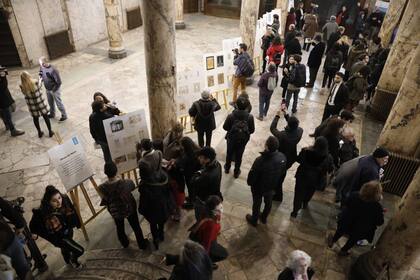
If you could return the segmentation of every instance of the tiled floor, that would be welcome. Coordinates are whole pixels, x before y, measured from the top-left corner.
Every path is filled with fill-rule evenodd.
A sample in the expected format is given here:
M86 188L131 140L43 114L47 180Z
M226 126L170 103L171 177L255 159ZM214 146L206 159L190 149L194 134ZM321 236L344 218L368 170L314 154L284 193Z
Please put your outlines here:
M307 210L301 212L296 220L289 220L293 198L295 165L289 171L284 186L284 202L280 205L275 203L267 225L261 225L256 228L248 226L244 218L251 205L251 195L246 179L249 168L262 149L265 140L270 133L269 128L276 110L280 108L280 89L275 92L267 119L262 122L256 119L256 132L252 137L245 151L241 177L235 181L232 176L223 175L222 191L225 198L220 242L227 247L230 255L217 272L215 279L275 279L279 271L284 268L288 253L295 249L301 249L311 254L316 272L315 279L343 279L353 259L368 248L356 248L351 257L341 258L336 256L337 247L332 250L326 248L325 241L326 234L335 228L336 207L333 202L334 190L328 189L321 193L316 193ZM95 172L96 181L101 182L104 177L101 170L103 165L102 154L93 148L93 141L89 134L88 121L92 96L95 91L102 91L109 99L117 101L119 108L126 112L141 108L148 109L147 88L144 62L143 29L139 28L124 34L125 45L128 52L127 58L116 61L107 58L107 41L101 42L83 50L52 62L61 71L63 83L62 91L69 118L64 124L53 120L53 129L66 139L75 134L80 136ZM17 102L18 110L13 116L17 126L26 131L26 135L12 139L2 129L0 133L0 195L11 199L21 194L26 197L26 217L30 218L30 209L39 205L44 188L48 183L62 187L55 171L50 167L46 151L56 144L53 139L46 138L38 139L22 96L18 90L19 70L11 70L9 80L10 88ZM187 29L177 31L177 62L179 70L201 63L202 54L222 50L222 39L238 36L239 21L196 15L186 15ZM327 91L321 90L318 81L314 89L301 91L297 115L305 132L299 148L311 145L312 140L308 135L319 124ZM104 212L87 226L91 241L85 242L80 232L76 232L76 238L87 249L119 248L113 223L108 213ZM176 252L187 236L187 229L193 222L192 212L183 212L183 217L180 224L169 222L167 226L167 238L160 248L160 252ZM230 111L222 110L217 114L218 127L214 134L213 144L216 149L219 161L224 161L226 148L221 124ZM64 265L58 250L39 240L41 249L48 254L47 261L53 271ZM258 109L258 93L255 83L247 89L251 99L254 115ZM363 119L360 113L353 125L360 143L362 136ZM397 197L387 196L385 202L390 217ZM88 191L95 205L99 205L99 198L89 184ZM90 214L87 205L82 201L83 215ZM144 233L149 233L147 223L143 222ZM36 74L38 69L34 68L29 72ZM278 127L286 126L283 119ZM373 144L375 140L370 136L368 141ZM307 59L306 52L303 61ZM189 134L195 139L195 134Z

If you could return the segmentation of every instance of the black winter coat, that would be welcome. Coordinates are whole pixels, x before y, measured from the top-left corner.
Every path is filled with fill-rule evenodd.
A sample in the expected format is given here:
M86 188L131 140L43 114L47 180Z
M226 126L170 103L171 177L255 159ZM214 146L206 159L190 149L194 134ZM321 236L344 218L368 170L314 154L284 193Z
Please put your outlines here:
M13 224L17 229L23 228L26 224L26 223L22 215L18 211L13 208L9 202L0 197L0 252L2 252L8 248L12 243L16 234L12 230L9 225L4 218L7 218L9 222Z
M230 114L229 114L225 121L223 125L223 129L228 132L227 133L225 138L229 140L232 139L232 135L231 130L236 119L237 120L247 120L248 124L248 128L249 134L251 134L255 132L255 127L253 115L249 113L245 110L235 110Z
M277 151L273 152L264 151L254 162L248 174L247 180L247 184L251 186L251 190L253 194L264 194L273 193L274 189L280 185L281 178L286 172L286 157L281 153Z
M324 42L319 42L318 44L314 46L309 55L307 65L311 68L319 68L321 64L323 56L326 46Z
M279 275L277 280L293 280L295 279L293 273L293 272L290 268L286 267ZM312 279L312 278L315 273L315 272L310 266L307 270L308 279Z
M201 99L195 102L194 102L189 110L189 115L195 118L194 128L198 131L213 131L216 127L214 112L220 110L221 108L216 99Z
M0 109L3 109L8 108L15 102L11 95L9 90L8 87L8 82L6 77L0 77Z
M297 161L299 165L295 175L296 181L296 189L319 189L323 181L324 176L333 169L332 166L332 159L328 154L324 155L319 154L310 148L303 148L297 157Z
M334 162L334 164L338 169L339 165L339 148L340 150L339 140L338 136L329 134L325 132L321 135L323 136L327 139L328 143L328 149L329 153L332 157Z
M218 195L222 200L223 197L220 191L222 172L221 164L216 160L206 165L203 169L199 170L196 174L194 174L191 180L191 185L198 198L202 201L206 201L210 195Z
M347 102L349 98L349 94L348 87L342 82L335 97L333 101L334 102L334 106L336 106L342 109L345 105ZM329 99L331 94L333 94L332 90L334 86L334 84L333 84L330 89L329 94L327 98L327 105L328 103L328 99Z
M107 143L106 135L104 129L103 120L114 117L113 116L113 115L107 112L99 112L101 113L92 112L89 118L89 124L90 132L95 142L98 142Z
M360 159L358 163L357 173L356 174L353 182L352 191L359 191L363 185L364 184L370 181L379 180L380 178L380 170L381 168L374 157L370 155Z
M212 275L212 263L210 257L206 254L204 262L197 265L190 265L182 263L179 255L166 254L166 265L175 265L170 276L169 280L210 280ZM199 271L200 268L204 271Z
M280 118L279 116L275 116L271 125L270 128L271 133L278 139L279 143L279 152L283 153L286 156L287 162L286 168L289 169L293 164L296 160L297 156L297 145L300 141L303 133L303 129L299 127L294 130L292 130L286 126L284 130L280 131L277 128L278 122ZM289 115L285 115L286 121Z
M359 240L365 239L372 243L377 226L384 224L384 218L382 205L378 202L367 202L361 199L358 192L353 192L345 202L345 206L339 217L338 224L338 230L349 235L352 238Z
M33 215L29 225L30 230L33 234L37 234L51 243L55 246L58 247L64 237L72 238L73 232L74 227L80 228L81 224L80 220L74 207L67 195L62 195L62 206L59 210L47 209L33 209ZM49 226L54 219L58 220L62 227L59 231L53 231Z
M341 33L339 31L332 33L329 37L327 43L327 51L329 51L333 46L341 37Z
M299 40L296 38L289 40L286 44L285 42L285 47L287 54L287 55L291 56L289 55L297 54L302 55L301 46Z

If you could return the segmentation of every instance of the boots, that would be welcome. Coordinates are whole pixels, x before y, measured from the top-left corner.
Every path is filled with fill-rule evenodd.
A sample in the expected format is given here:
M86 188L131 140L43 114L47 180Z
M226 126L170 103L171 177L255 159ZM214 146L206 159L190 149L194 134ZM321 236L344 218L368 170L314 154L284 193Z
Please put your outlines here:
M23 131L18 129L15 129L11 130L11 136L14 137L22 135L26 132Z

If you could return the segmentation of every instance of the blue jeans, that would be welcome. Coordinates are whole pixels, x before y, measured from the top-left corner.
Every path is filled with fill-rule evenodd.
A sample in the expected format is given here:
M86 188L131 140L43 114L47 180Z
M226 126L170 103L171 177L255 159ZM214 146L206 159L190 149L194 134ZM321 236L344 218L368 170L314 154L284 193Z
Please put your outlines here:
M10 108L4 108L0 109L0 115L5 125L6 129L10 129L8 130L13 131L15 129L14 125L12 121L12 117L11 115Z
M50 109L50 115L55 116L55 103L61 113L63 118L67 118L67 116L63 102L62 102L60 89L55 90L57 91L47 90L47 97Z
M261 94L260 92L259 97L259 117L263 118L261 117L267 116L267 113L269 109L271 96L272 96L272 92L271 94Z
M25 255L23 246L21 242L19 240L17 236L15 236L12 242L7 249L3 252L2 253L10 257L12 265L15 270L17 275L18 275L19 279L25 279L26 274L30 271L30 267L27 260Z

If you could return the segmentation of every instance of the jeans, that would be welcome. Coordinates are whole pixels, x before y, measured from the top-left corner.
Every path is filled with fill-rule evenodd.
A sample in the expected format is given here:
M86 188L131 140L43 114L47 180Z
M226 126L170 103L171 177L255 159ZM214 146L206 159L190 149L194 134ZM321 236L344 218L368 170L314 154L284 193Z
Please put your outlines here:
M134 211L125 219L127 219L129 223L135 234L137 243L140 248L145 241L143 234L138 218L138 215L136 211ZM119 240L121 244L124 248L128 247L129 244L129 240L125 232L125 228L124 224L125 220L124 218L118 219L114 219L116 225L117 235Z
M242 160L242 157L247 143L241 144L243 143L234 143L228 139L227 142L227 148L226 159L225 170L229 170L230 169L232 160L234 160L235 164L234 172L239 172Z
M23 246L19 240L20 239L16 236L15 236L12 242L7 249L3 252L0 252L10 257L11 259L12 266L15 270L19 278L23 280L27 274L31 272L30 267L27 260L25 255Z
M9 108L1 108L0 111L0 115L5 125L6 129L10 129L8 130L13 131L15 129L14 125L12 121L12 118L11 113Z
M271 96L272 96L272 92L271 94L261 94L260 92L259 97L259 115L261 118L268 115L267 114L267 113L269 109Z
M204 147L204 133L206 137L206 146L209 147L211 146L212 130L208 130L210 131L197 131L198 143L200 147Z
M310 78L309 77L309 82L308 84L312 86L313 86L316 80L317 75L319 68L319 67L317 68L309 68Z
M237 94L239 86L241 87L241 90L242 92L245 91L246 87L246 77L242 76L236 77L238 76L233 76L233 102L237 102L236 101L238 94Z
M296 90L287 90L286 97L286 107L289 108L290 101L293 95L293 99L292 112L293 113L297 112L297 108L299 93L300 89Z
M62 102L60 89L55 90L57 91L47 90L47 97L50 109L50 114L51 116L55 116L55 103L61 113L63 118L67 118L67 116L63 102Z
M252 196L253 200L252 209L252 218L254 222L257 222L260 215L260 210L262 202L262 199L264 199L264 208L262 213L261 214L261 218L266 220L268 216L271 211L272 205L273 195L272 193L264 194L254 194L253 192Z

